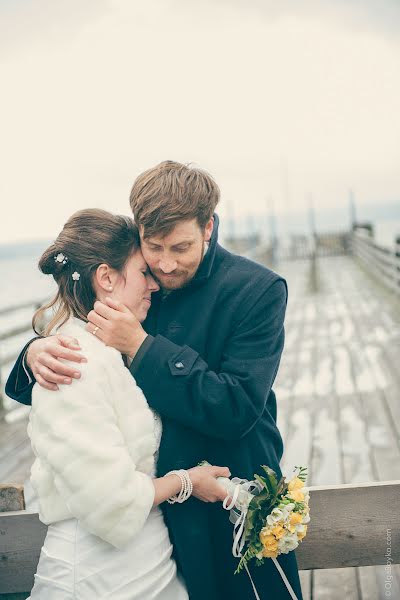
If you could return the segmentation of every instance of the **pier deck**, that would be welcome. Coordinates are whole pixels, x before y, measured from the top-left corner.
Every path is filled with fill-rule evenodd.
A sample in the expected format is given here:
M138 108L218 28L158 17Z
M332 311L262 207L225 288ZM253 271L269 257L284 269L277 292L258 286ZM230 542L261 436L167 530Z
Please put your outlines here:
M318 258L316 278L310 278L310 261L304 260L283 263L276 269L288 279L289 289L285 348L275 386L278 404L278 422L285 444L282 466L286 474L295 465L309 465L308 485L337 484L400 479L400 314L399 298L379 285L351 256ZM301 572L305 600L344 597L354 600L377 600L385 598L385 571L384 566ZM0 483L25 483L28 505L32 506L32 494L27 482L32 456L26 433L27 410L23 407L8 416L10 422L0 422ZM400 567L392 565L392 598L400 598Z
M400 479L400 306L399 297L385 290L350 256L317 259L317 291L313 291L309 261L283 263L278 270L288 279L289 297L286 325L286 344L277 378L278 422L285 444L282 468L287 474L294 465L309 464L309 485L324 485ZM328 570L301 573L305 599L333 599L339 596L355 600L376 600L385 598L385 567L363 567L354 569ZM393 585L391 598L400 598L400 568L392 565Z

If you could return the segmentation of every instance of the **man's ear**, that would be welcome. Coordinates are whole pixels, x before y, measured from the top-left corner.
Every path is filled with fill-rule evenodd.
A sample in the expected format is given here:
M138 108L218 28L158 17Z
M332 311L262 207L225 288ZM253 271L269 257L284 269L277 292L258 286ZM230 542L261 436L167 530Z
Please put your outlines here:
M205 230L205 241L210 241L213 230L214 224L214 218L212 217L206 225Z

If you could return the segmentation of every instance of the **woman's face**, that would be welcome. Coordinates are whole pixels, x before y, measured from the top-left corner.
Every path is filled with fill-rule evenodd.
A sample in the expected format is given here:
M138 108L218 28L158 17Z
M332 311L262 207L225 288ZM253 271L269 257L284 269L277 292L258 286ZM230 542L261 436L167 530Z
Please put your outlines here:
M151 304L151 294L160 288L153 278L143 257L141 250L139 248L128 260L123 274L117 274L113 282L112 291L106 294L112 298L121 302L133 313L140 322L144 321Z

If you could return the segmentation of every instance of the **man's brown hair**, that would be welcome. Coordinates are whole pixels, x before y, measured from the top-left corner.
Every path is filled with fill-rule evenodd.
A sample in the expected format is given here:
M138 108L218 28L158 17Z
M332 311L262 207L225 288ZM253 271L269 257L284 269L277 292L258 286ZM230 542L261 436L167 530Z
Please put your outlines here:
M212 216L220 197L220 190L213 178L206 171L188 164L183 164L172 161L164 161L138 176L133 185L130 196L130 203L136 224L143 227L145 238L154 235L166 235L171 232L177 223L186 220L197 219L199 226L203 229Z

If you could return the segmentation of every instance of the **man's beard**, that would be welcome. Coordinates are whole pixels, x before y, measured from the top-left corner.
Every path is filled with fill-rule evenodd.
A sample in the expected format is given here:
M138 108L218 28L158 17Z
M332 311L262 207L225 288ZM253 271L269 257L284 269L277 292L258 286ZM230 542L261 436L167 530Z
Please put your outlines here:
M171 274L171 277L163 279L163 275L165 278L165 274L159 272L159 276L157 272L152 272L154 278L163 290L172 291L177 289L181 289L187 286L192 280L196 274L197 270L190 277L187 272L180 272L176 274L175 273Z
M203 248L198 264L191 275L188 270L181 271L177 271L170 274L171 278L166 278L163 283L162 275L166 275L159 269L152 271L152 274L157 283L159 284L162 290L169 291L180 289L187 287L196 275L199 268L203 260L204 256L206 252L206 246L203 242ZM182 281L177 285L173 285L173 282L175 277ZM170 287L168 284L168 280L172 284Z

